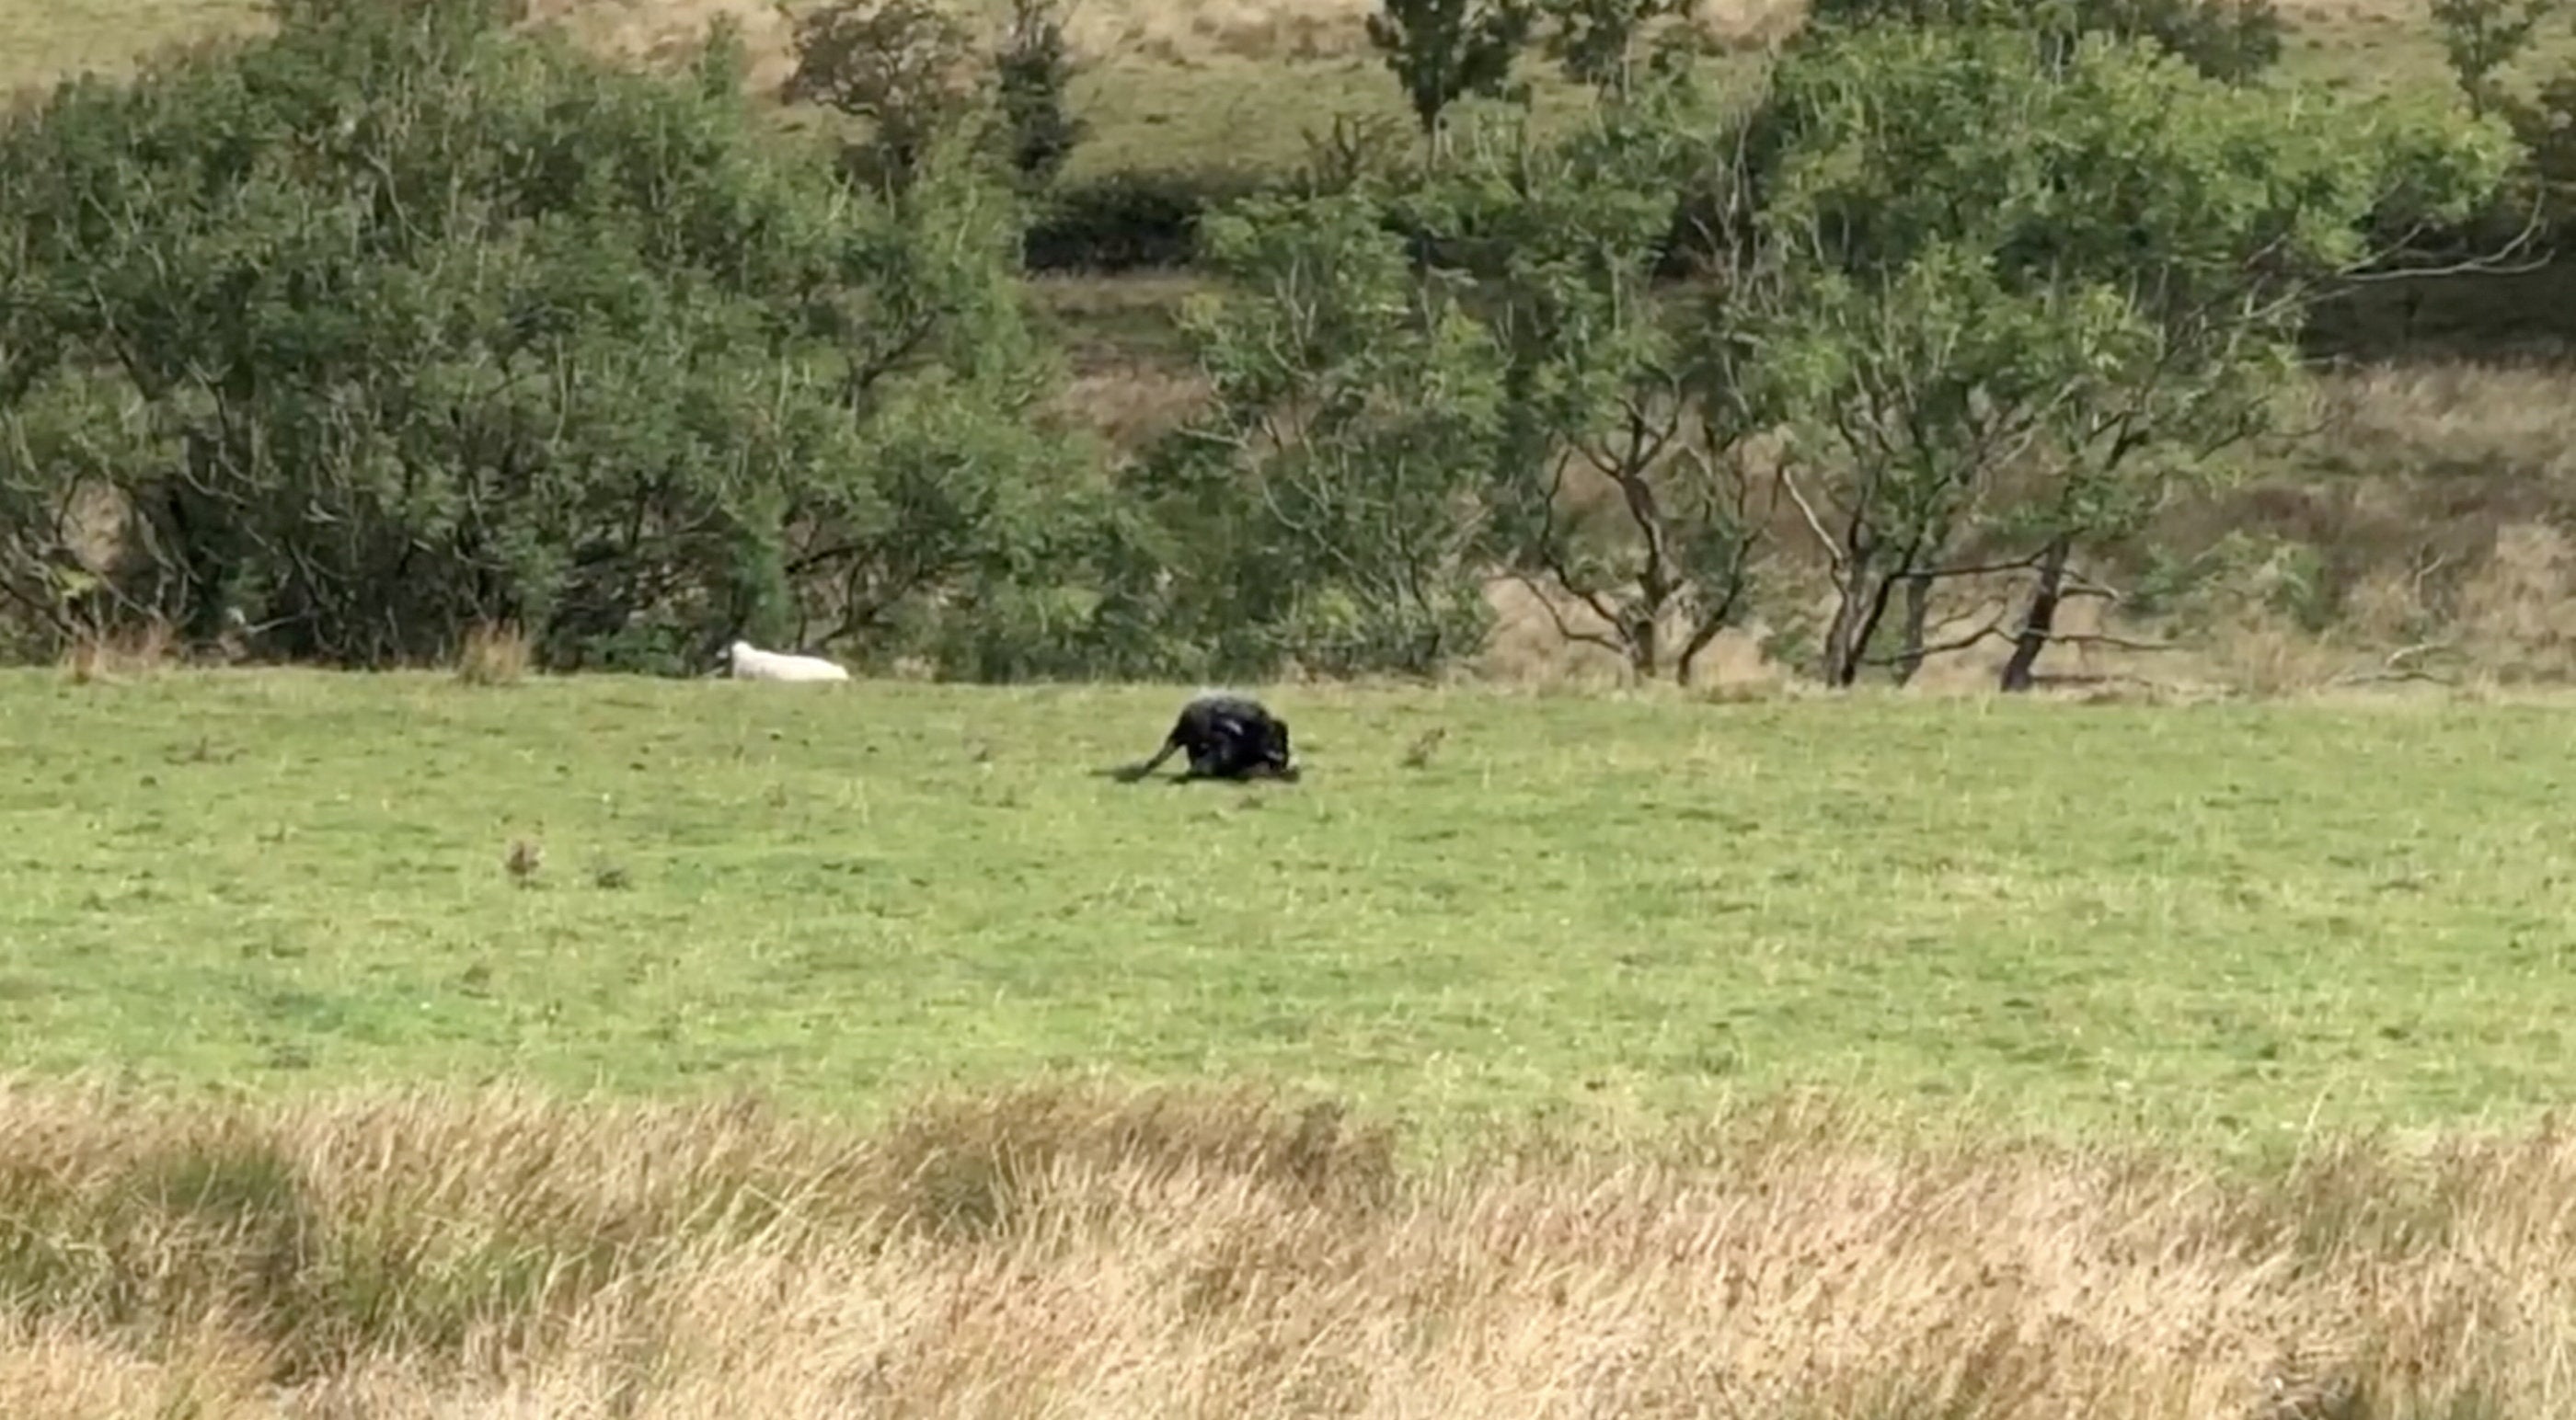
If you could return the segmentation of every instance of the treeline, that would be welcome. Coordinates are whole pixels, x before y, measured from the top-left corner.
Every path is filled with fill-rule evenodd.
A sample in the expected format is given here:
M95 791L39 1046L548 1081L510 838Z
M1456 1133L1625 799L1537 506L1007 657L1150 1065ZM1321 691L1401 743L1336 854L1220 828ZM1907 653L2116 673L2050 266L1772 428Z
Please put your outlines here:
M1626 63L1641 34L1691 39L1722 62L1725 47L1682 28L1695 20L1699 0L1416 0L1388 5L1372 36L1388 69L1425 127L1460 98L1527 104L1535 77L1590 82L1606 63ZM2576 18L2576 0L2431 0L2426 11L2463 102L2508 123L2525 146L2525 160L2496 199L2456 230L2417 234L2422 246L2491 253L2507 242L2526 263L2563 249L2576 206L2576 67L2553 68L2536 54L2544 37ZM1067 180L1051 170L1030 189L1042 198L1032 215L1025 255L1031 271L1101 272L1185 268L1195 263L1200 217L1249 196L1302 193L1354 161L1378 161L1405 138L1377 121L1344 116L1304 132L1311 159L1294 171L1270 172L1223 160L1097 171ZM2248 84L2271 78L2284 53L2288 28L2272 0L1811 0L1811 29L1845 29L1867 23L1919 26L1991 23L2020 27L2062 51L2081 35L2096 33L2153 43L2214 79ZM1011 40L979 59L968 31L907 20L948 36L962 63L1000 74L1014 61ZM935 15L925 0L844 0L880 14ZM1419 89L1416 76L1446 72L1458 78ZM1052 0L1014 0L1023 14ZM880 102L903 106L909 97L889 91ZM1064 133L1068 148L1083 136L1077 127Z
M1062 370L1022 306L1030 231L1080 130L1064 113L1062 37L1042 4L1024 3L998 58L906 0L817 10L800 26L796 90L858 120L825 141L780 134L744 98L740 44L721 28L686 75L629 73L522 30L500 0L281 0L273 36L158 61L134 84L69 83L0 132L0 628L23 656L143 624L246 637L260 656L371 666L441 658L474 626L519 625L552 668L691 669L734 633L976 679L1433 672L1477 653L1492 629L1488 584L1511 577L1642 674L1687 677L1715 635L1759 615L1781 650L1833 685L1896 675L1960 639L2011 639L2007 685L2028 684L2064 599L2171 499L2231 476L2230 452L2279 431L2308 316L2359 276L2450 251L2535 168L2500 104L2352 98L2254 82L2278 38L2216 0L1826 4L1766 73L1724 81L1665 0L1392 0L1373 30L1421 123L1418 145L1365 147L1194 219L1192 254L1219 284L1185 322L1210 396L1180 428L1118 461L1049 413ZM1508 94L1532 51L1587 88L1583 114L1542 129L1508 103L1459 117L1462 97ZM2013 609L1960 632L1953 589L2003 578Z

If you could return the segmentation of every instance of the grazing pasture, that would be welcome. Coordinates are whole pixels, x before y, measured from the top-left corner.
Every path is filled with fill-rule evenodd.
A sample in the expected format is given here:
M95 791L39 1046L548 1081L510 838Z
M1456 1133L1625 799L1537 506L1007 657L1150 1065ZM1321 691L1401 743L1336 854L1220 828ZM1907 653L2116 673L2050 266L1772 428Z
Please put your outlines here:
M146 1082L292 1089L319 1083L518 1079L653 1095L755 1087L838 1108L1070 1069L1156 1082L1224 1076L1323 1091L1439 1131L1483 1116L1704 1106L1728 1091L1811 1085L2067 1129L2130 1125L2224 1140L2332 1124L2524 1117L2576 1084L2576 912L2567 811L2576 747L2559 706L2418 700L2148 706L1897 697L1726 702L1389 689L1263 688L1298 727L1302 785L1121 785L1097 773L1152 749L1186 688L795 687L604 678L473 686L450 676L178 671L85 683L32 670L0 677L0 1068L116 1067ZM504 866L523 841L543 854L525 878Z

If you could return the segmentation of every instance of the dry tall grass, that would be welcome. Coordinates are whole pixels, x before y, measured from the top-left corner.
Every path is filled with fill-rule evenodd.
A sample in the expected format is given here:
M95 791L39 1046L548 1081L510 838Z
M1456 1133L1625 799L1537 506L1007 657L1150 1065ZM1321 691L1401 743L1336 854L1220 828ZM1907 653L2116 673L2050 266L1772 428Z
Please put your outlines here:
M72 640L61 657L62 674L75 685L150 675L167 667L180 655L179 637L166 622L152 621L138 627L86 634Z
M1265 60L1309 60L1367 53L1364 19L1378 8L1375 0L1082 0L1068 6L1067 37L1079 58L1102 63L1148 58L1166 62L1220 57ZM561 21L582 38L615 53L655 57L694 45L711 19L723 14L740 23L755 62L755 78L773 80L785 73L789 26L779 7L759 0L613 0L609 3L541 0L533 11L540 20ZM1806 9L1801 0L1709 0L1699 8L1702 23L1712 34L1733 42L1757 44L1779 39L1793 29ZM2344 28L2357 24L2418 28L2430 23L2414 0L2282 0L2281 9L2298 25ZM952 0L960 13L998 15L1006 8L997 0ZM791 0L790 12L810 5Z
M2407 670L2438 668L2449 679L2562 679L2576 668L2576 560L2564 529L2576 515L2576 424L2567 395L2576 372L2562 361L2396 362L2337 371L2320 381L2319 432L2290 462L2241 492L2176 510L2158 535L2169 546L2186 550L2209 545L2232 529L2251 532L2313 554L2304 600L2328 623L2323 634L2256 618L2230 632L2215 653L2232 679L2260 693L2347 676L2392 656Z
M1121 1094L1062 1087L925 1104L872 1132L775 1116L756 1106L574 1106L511 1095L412 1095L216 1108L49 1085L0 1086L0 1286L12 1335L0 1352L0 1413L33 1420L185 1413L200 1416L1533 1416L2364 1417L2560 1415L2576 1379L2576 1143L2555 1130L2412 1147L2337 1143L2257 1171L2155 1156L1873 1129L1825 1107L1776 1104L1646 1148L1517 1145L1437 1167L1401 1168L1386 1133L1244 1094Z
M2576 665L2576 412L2576 369L2562 361L2388 362L2327 372L2319 379L2316 429L2292 450L2266 449L2255 480L2230 492L2178 501L2147 541L2185 561L2238 534L2270 547L2272 559L2218 575L2199 594L2224 609L2207 623L2135 616L2088 598L2064 606L2058 630L2076 639L2043 661L2045 673L2136 686L2274 696L2425 676L2465 687L2567 680ZM1491 591L1501 625L1480 671L1496 679L1581 684L1619 680L1616 658L1562 638L1537 595L1501 584ZM1913 687L1927 692L1989 688L2009 646L1999 638L1927 660ZM1788 669L1765 655L1758 627L1725 635L1711 653L1708 682L1741 687L1775 684ZM2008 619L2023 593L2011 578L1948 587L1941 606L1955 629ZM1802 527L1784 518L1770 540L1794 561L1811 550ZM1581 627L1593 618L1559 598L1556 614ZM1827 608L1819 593L1803 611L1819 620ZM2306 567L2276 565L2293 552Z
M467 685L492 686L515 684L524 678L533 657L529 641L517 625L486 623L471 626L462 639L456 659L455 673L458 680Z
M1165 62L1221 56L1263 60L1308 60L1366 52L1365 17L1377 8L1373 0L1091 0L1067 6L1066 37L1078 58L1097 64L1148 58ZM790 68L791 14L814 8L804 0L781 7L758 0L617 0L604 4L565 0L540 0L531 13L539 21L561 23L578 38L611 54L656 59L685 52L702 38L709 22L722 15L739 24L753 63L754 82L775 82ZM1707 24L1718 35L1759 39L1784 32L1800 8L1786 0L1726 0L1708 7ZM999 0L949 0L954 12L998 21L1007 9Z

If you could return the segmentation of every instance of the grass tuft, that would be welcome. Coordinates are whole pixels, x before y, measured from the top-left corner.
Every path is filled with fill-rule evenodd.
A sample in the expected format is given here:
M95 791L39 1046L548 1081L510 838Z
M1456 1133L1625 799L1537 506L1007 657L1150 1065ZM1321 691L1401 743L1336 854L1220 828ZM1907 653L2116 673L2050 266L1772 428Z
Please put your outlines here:
M149 677L169 667L178 657L178 637L166 623L155 621L137 629L106 633L87 633L73 640L62 656L61 669L64 678L76 686Z
M484 622L467 630L459 649L455 673L459 682L473 686L515 685L525 678L532 656L530 642L516 625Z

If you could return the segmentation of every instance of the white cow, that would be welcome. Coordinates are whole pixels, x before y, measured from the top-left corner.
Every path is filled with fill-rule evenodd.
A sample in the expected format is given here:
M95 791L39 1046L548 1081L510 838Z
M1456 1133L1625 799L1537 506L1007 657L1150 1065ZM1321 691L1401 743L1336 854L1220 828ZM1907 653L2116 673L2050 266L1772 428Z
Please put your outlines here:
M825 682L850 680L848 672L839 665L819 657L763 651L742 640L734 640L726 649L727 670L732 678L787 682Z

